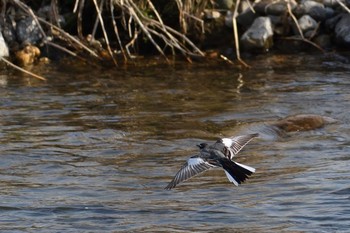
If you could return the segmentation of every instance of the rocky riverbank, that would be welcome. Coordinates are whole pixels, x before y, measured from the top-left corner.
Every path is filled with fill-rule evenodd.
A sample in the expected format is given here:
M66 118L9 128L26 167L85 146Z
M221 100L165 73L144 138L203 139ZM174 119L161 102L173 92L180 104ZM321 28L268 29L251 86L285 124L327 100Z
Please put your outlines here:
M262 0L249 3L246 1L241 3L238 15L236 19L238 26L241 30L240 41L242 48L251 51L267 51L273 48L283 48L292 51L303 49L307 45L312 46L320 50L332 49L337 47L346 48L350 48L350 12L348 7L350 1L344 0L321 0L317 1L311 0L304 0L300 1L290 0ZM220 5L228 7L219 14L216 14L218 18L225 17L225 27L233 27L234 2L227 0L219 0L226 3Z
M319 1L307 0L302 1L286 0L263 0L255 3L252 7L246 6L242 13L237 17L237 21L243 28L247 28L241 37L241 43L243 47L251 49L263 49L267 50L273 48L273 44L277 44L276 39L292 40L305 42L319 49L330 49L336 47L345 47L350 48L350 15L348 11L347 5L350 1L340 0L323 0ZM298 46L296 42L292 46ZM300 49L297 47L292 49Z

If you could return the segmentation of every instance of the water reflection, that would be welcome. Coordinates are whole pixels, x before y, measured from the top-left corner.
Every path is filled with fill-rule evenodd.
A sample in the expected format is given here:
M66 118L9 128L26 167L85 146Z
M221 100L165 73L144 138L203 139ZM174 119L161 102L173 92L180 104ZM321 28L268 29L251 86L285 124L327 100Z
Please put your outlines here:
M0 154L1 158L0 173L0 228L5 231L11 230L28 232L91 231L101 232L122 231L134 231L167 232L171 231L272 232L291 231L295 232L332 231L347 231L349 223L350 196L348 180L349 143L349 95L347 91L350 85L348 67L326 70L333 61L323 62L323 58L292 56L256 59L251 70L240 72L224 66L191 66L178 64L169 68L158 66L140 69L103 72L98 69L89 70L77 69L66 72L64 67L50 67L43 75L49 78L47 83L15 75L0 77ZM196 177L170 192L162 190L188 156L195 153L197 142L212 141L221 136L258 130L266 135L261 139L253 142L238 156L237 161L257 168L257 172L243 185L237 188L230 184L221 170L209 171L207 175ZM277 135L271 133L265 123L285 116L309 112L339 119L338 123L318 130ZM287 66L281 59L289 60Z

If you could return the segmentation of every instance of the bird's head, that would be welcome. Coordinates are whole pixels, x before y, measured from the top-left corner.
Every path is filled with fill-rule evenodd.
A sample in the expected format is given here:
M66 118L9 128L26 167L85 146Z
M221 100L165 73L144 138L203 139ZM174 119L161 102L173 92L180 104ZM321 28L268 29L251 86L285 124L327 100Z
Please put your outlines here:
M196 145L198 146L196 147L199 147L199 149L203 149L207 147L209 145L206 143L201 143Z

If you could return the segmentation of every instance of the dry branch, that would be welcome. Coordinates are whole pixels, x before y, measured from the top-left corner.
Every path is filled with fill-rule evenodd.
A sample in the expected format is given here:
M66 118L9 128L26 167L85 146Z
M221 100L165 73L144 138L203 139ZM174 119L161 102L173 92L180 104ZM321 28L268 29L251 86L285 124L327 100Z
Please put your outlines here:
M33 73L18 66L14 64L8 60L3 57L1 57L1 60L4 62L17 70L18 70L31 76L38 79L43 81L47 81L47 79L39 75Z
M241 59L240 52L239 39L237 26L237 22L236 18L238 15L238 8L240 4L240 0L237 0L236 3L233 16L232 17L233 30L234 36L235 45L236 51L236 55L237 59L245 68L249 68L250 66Z

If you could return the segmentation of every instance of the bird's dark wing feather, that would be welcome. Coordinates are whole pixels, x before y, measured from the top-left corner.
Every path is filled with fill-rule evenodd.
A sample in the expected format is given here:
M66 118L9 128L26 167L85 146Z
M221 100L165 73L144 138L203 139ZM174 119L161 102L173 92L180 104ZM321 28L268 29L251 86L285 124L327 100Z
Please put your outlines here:
M173 188L178 184L186 180L211 168L215 166L207 162L203 159L197 156L196 157L192 157L187 160L187 161L177 173L174 177L173 180L164 188L169 190Z

